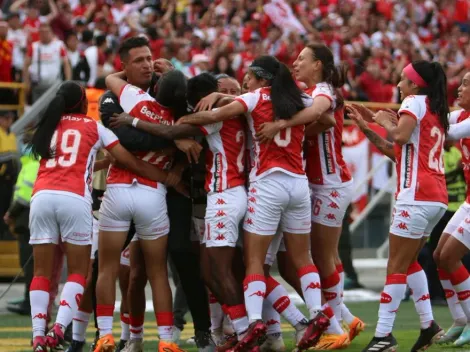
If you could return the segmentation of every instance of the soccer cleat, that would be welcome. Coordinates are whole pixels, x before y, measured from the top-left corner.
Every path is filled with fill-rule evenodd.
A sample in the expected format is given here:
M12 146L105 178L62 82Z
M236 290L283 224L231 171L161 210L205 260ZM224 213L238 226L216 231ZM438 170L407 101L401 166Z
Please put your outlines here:
M116 352L121 352L124 348L126 345L127 341L122 339L118 342L120 343L116 346Z
M266 341L260 346L260 351L263 352L282 352L286 350L286 349L283 338L281 333L276 333L272 334L268 334L267 337Z
M308 326L300 340L297 345L299 351L306 350L315 345L319 340L324 331L327 329L330 323L328 318L324 314L320 312L316 317L309 322Z
M467 324L464 329L463 331L458 338L453 344L454 346L459 347L463 346L470 343L470 325L468 324Z
M455 325L455 322L447 331L436 343L437 344L441 345L453 343L457 340L464 330L466 326L463 326Z
M426 350L430 346L441 338L445 334L442 328L440 328L433 320L431 324L427 329L421 329L420 335L419 335L418 339L412 348L410 352L417 352Z
M398 344L396 340L391 333L387 336L385 337L373 337L369 344L361 351L364 352L396 352L398 347Z
M315 346L310 349L314 350L333 350L345 348L350 344L349 338L347 332L342 334L323 334L320 338L318 342Z
M354 317L354 319L351 323L347 325L348 329L346 331L350 332L349 333L349 341L353 341L355 337L357 337L361 332L365 330L366 325L363 321L356 317Z
M112 334L108 334L100 338L99 339L96 343L96 345L94 349L94 352L114 352L115 350L115 344L114 339Z
M233 350L235 352L239 352L248 350L252 350L256 345L261 345L266 338L266 334L267 328L262 320L257 320L249 325L248 330L243 335L243 336L234 347Z
M71 344L69 346L66 350L65 352L83 352L83 349L85 345L85 341L82 341L72 340Z
M216 350L218 352L224 352L232 349L237 345L238 341L237 335L235 334L231 334L233 335L226 336L221 340L217 343Z
M228 316L224 315L223 326L223 331L224 335L229 336L234 334L235 332L232 325L230 321L227 317Z
M173 342L169 342L160 340L158 348L158 352L186 352L180 348L177 344Z
M31 350L34 352L47 352L47 347L46 338L43 336L38 336L34 338L32 346L33 349Z
M216 346L212 338L212 336L210 332L206 331L196 331L195 340L199 352L214 352Z
M64 333L60 325L56 323L52 327L49 331L46 336L46 343L49 348L54 351L60 351L64 350L65 341L64 338Z
M127 342L125 346L121 351L122 352L143 352L143 340L141 339L134 339L127 341Z

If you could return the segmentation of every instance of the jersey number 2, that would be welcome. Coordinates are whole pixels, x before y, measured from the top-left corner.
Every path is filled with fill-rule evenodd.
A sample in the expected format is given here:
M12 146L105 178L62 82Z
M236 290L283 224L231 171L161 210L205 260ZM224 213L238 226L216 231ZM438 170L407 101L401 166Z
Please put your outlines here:
M56 167L58 165L62 167L69 167L75 164L77 159L81 139L81 135L79 131L74 129L66 129L62 134L60 146L57 145L58 131L55 131L52 137L50 147L54 152L57 155L50 159L46 162L45 167L50 168Z
M444 173L443 159L443 155L442 155L444 147L445 138L441 131L440 131L438 127L434 126L431 130L431 137L436 139L435 143L431 149L429 155L429 160L428 164L429 168L436 171L440 173Z

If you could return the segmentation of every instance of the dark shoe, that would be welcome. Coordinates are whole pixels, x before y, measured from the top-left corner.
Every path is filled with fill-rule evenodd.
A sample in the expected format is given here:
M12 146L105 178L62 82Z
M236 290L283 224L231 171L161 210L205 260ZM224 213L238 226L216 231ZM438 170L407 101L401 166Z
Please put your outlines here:
M195 339L196 345L198 348L199 352L214 352L215 350L215 344L212 338L212 337L211 333L207 331L196 331Z
M398 345L397 341L396 340L391 333L388 336L384 337L373 337L369 344L368 344L366 348L363 349L362 352L393 352L397 351Z
M83 352L83 349L85 345L85 341L80 341L72 340L71 344L69 346L66 350L65 352Z
M424 351L430 346L442 337L445 333L443 329L439 325L433 321L430 326L426 329L421 329L420 335L419 335L418 339L410 351L413 352Z
M72 343L73 338L72 327L72 323L70 323L66 329L64 333L64 339L65 341L68 345Z
M121 339L117 345L116 348L116 352L119 352L123 350L127 342L128 341L124 340Z
M13 313L21 315L27 316L31 315L31 307L23 301L21 303L17 304L8 304L7 306L7 310Z

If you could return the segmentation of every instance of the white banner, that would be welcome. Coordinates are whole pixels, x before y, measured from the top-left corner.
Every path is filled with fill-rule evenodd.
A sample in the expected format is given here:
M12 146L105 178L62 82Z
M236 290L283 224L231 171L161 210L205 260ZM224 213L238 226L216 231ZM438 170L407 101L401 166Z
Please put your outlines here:
M305 28L295 16L290 6L283 0L271 0L271 2L263 6L264 11L269 17L274 24L283 30L290 32L291 31L295 31L302 35L307 33Z

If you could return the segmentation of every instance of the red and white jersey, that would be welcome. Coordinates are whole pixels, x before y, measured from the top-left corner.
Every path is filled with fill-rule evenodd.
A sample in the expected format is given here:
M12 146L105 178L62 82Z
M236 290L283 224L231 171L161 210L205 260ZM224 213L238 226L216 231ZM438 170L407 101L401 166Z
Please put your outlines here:
M92 180L94 164L97 152L103 148L110 149L119 143L118 138L109 130L89 117L81 114L68 114L63 115L51 139L51 148L54 152L54 157L47 159L41 159L37 179L34 186L33 195L41 191L51 191L72 193L78 197L82 197L91 203Z
M33 81L50 82L54 82L60 79L62 71L62 63L64 59L67 59L67 54L64 43L61 41L56 39L48 44L43 44L40 42L35 42L28 46L27 55L31 60L31 64L29 67L29 72Z
M206 153L206 179L205 188L207 192L219 192L245 184L245 164L246 140L245 136L244 125L240 118L236 118L199 127L206 136L209 148Z
M334 114L336 125L315 136L308 138L307 143L307 156L306 171L309 183L316 187L340 187L353 179L343 158L342 151L342 138L344 118L344 109L342 108L335 111L336 105L336 96L332 87L328 84L323 82L305 90L306 93L313 97L313 101L316 97L323 96L330 100L331 106L328 113Z
M395 143L394 148L396 157L397 185L396 199L398 204L427 204L447 206L448 200L443 161L443 147L445 140L445 131L439 120L438 116L430 111L427 97L423 95L413 95L404 99L398 112L399 116L406 114L416 119L417 124L408 143L401 146Z
M460 141L460 145L462 152L462 163L464 174L465 180L467 184L467 195L466 202L469 203L470 201L470 138L461 138ZM456 110L450 113L449 119L449 123L452 124L459 123L469 118L470 118L470 111L466 111L462 109Z
M247 117L248 125L252 135L254 151L254 160L252 169L250 173L250 183L271 173L278 171L283 172L295 177L305 177L305 173L303 165L303 154L304 126L297 126L280 131L275 137L271 143L260 144L255 137L262 123L274 122L274 116L273 108L270 96L270 87L265 87L249 92L234 99L239 102L244 106ZM311 106L312 99L304 99L305 106Z
M127 84L123 88L119 96L119 101L122 108L125 112L136 118L152 123L169 125L173 125L174 121L171 111L167 108L161 105L152 97L148 93L133 85ZM113 165L110 168L107 179L107 185L125 184L130 185L136 182L153 188L157 188L158 183L154 181L137 175L128 170L122 169ZM156 166L164 170L171 166L172 158L155 151L149 151L147 152L132 152L136 157L140 159Z

